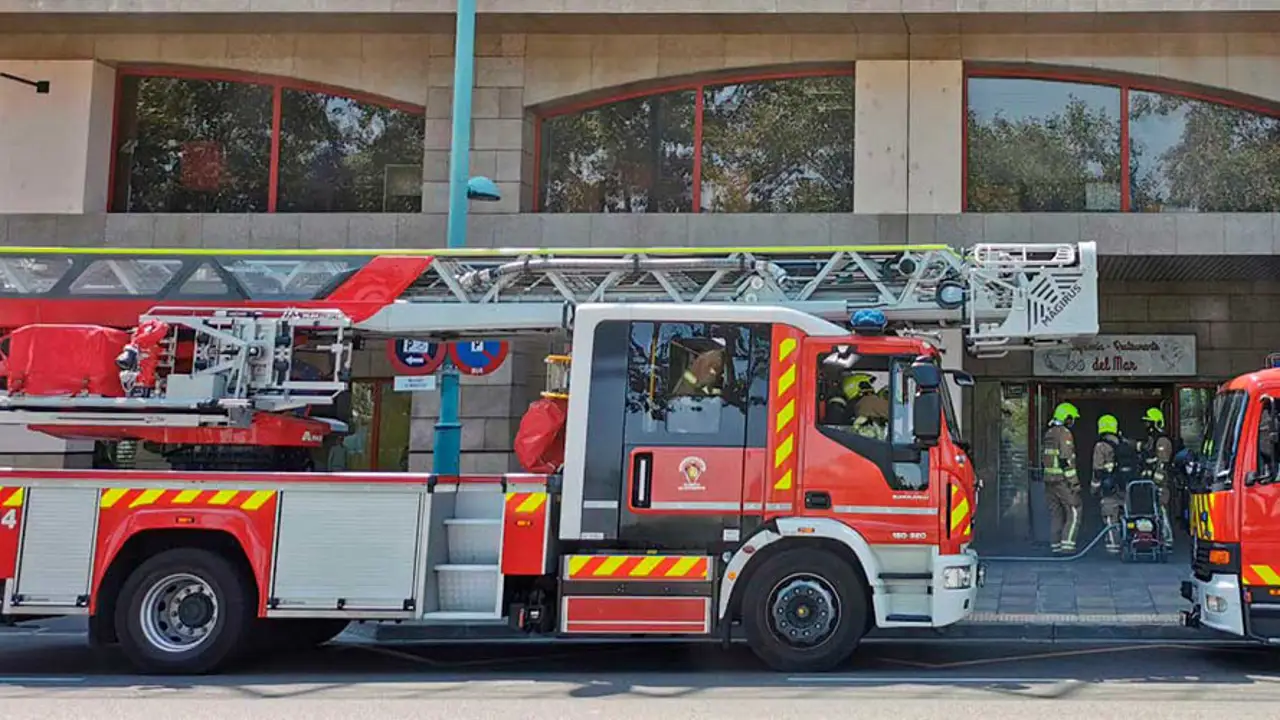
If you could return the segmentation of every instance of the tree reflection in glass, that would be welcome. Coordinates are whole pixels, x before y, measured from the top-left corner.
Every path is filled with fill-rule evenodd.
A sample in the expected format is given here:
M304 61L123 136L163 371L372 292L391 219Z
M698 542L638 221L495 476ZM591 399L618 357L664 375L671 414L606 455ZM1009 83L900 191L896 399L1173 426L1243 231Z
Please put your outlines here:
M851 75L774 80L704 87L701 209L710 212L852 212L854 139L853 122L853 80Z
M970 212L1052 212L1109 211L1120 210L1120 88L1031 79L979 77L968 81L968 164L967 197Z
M695 94L692 90L632 99L578 113L547 118L542 124L541 203L543 212L606 213L675 213L692 211L693 141Z
M180 213L242 213L265 212L268 208L272 122L272 88L266 85L160 77L129 77L122 81L113 210L127 212Z
M1276 212L1280 205L1280 119L1232 107L1174 95L1133 90L1129 98L1131 209L1138 212Z
M280 167L277 207L280 212L420 212L424 124L421 115L324 93L285 89L282 94Z

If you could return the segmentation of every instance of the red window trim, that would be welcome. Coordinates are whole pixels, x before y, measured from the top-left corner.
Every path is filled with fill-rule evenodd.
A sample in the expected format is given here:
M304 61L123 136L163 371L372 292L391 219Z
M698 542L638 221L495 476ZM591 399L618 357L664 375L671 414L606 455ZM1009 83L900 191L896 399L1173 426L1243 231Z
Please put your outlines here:
M704 91L706 87L769 81L819 77L854 77L854 62L797 69L769 71L735 72L720 71L676 80L664 80L638 88L630 87L626 90L590 99L558 103L534 114L534 152L532 205L534 212L542 212L542 133L544 120L580 113L623 101L687 91L695 91L695 109L693 134L692 213L701 213L702 141L704 105Z
M425 117L425 107L351 89L282 76L216 68L148 64L123 66L117 69L115 95L113 106L111 154L109 165L108 190L108 212L118 212L116 206L115 185L119 155L119 124L122 105L124 79L132 77L161 77L191 80L217 81L266 86L272 88L272 132L269 165L268 213L276 213L278 189L283 90L292 90L329 95L397 110Z
M1280 107L1233 91L1210 88L1180 81L1131 75L1112 71L1053 66L990 64L965 64L962 90L963 110L960 132L963 149L961 187L963 212L970 212L968 191L969 139L968 135L969 79L976 78L1039 80L1072 84L1116 87L1120 93L1120 155L1121 213L1131 213L1130 144L1129 94L1133 91L1156 93L1214 104L1269 117L1280 119Z

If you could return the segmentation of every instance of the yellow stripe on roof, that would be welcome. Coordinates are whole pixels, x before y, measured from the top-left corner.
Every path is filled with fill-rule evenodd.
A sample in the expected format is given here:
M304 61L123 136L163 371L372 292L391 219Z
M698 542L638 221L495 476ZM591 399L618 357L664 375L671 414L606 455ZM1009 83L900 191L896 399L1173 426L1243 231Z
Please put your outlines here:
M131 249L113 248L51 247L16 246L0 247L0 256L66 255L128 257L177 257L182 256L236 258L240 257L287 258L332 257L427 257L496 257L526 255L591 256L645 253L656 255L723 255L735 253L802 254L832 254L836 252L878 253L946 251L956 253L949 245L931 245L801 246L614 248L535 248L391 249L290 249L140 248Z

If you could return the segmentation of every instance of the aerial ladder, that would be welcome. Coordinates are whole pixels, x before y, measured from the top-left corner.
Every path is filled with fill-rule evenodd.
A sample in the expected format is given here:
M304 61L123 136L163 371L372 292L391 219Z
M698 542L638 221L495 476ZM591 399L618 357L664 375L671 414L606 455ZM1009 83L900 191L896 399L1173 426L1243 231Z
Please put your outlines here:
M974 608L984 571L972 546L978 482L943 378L973 379L943 364L940 330L958 330L969 353L985 358L1097 334L1097 256L1093 243L1074 245L981 245L962 253L945 246L585 250L339 251L0 250L1 424L19 424L52 435L238 452L313 448L346 429L335 406L351 382L352 359L368 341L542 338L570 346L548 369L546 393L527 410L513 445L526 473L317 472L182 461L166 471L0 469L0 611L9 616L88 615L93 643L118 643L135 666L151 672L208 672L255 648L324 642L351 621L458 626L505 624L511 632L546 636L742 638L779 672L810 672L836 668L871 628L939 628L962 621ZM848 399L851 379L880 416L838 419L833 396ZM857 378L864 371L884 376L882 397Z
M975 357L992 357L1094 335L1097 331L1097 258L1094 243L1069 244L982 244L962 253L946 245L692 249L551 249L379 251L218 251L0 248L0 353L9 386L0 399L0 424L18 424L65 437L130 438L176 443L318 446L326 435L346 428L334 418L307 417L348 389L353 349L375 338L470 340L554 333L572 329L576 309L587 304L755 304L789 308L842 324L861 309L878 310L899 333L926 333L947 328L962 329L966 350ZM83 363L84 353L98 353L94 362Z

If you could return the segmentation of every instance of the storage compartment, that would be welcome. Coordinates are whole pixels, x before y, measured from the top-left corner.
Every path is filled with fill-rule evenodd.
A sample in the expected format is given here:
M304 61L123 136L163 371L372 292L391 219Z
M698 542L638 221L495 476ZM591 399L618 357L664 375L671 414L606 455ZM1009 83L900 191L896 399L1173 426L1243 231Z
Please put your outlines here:
M420 524L423 493L415 489L399 491L284 490L280 496L279 536L271 597L272 609L285 610L308 609L396 612L411 610L416 603L415 578L419 552Z
M88 325L30 325L18 329L8 336L8 349L0 347L7 355L4 362L8 392L13 395L52 396L84 394L106 397L124 397L116 360L129 340L129 333L111 328Z
M15 592L16 606L22 608L68 608L87 607L99 502L99 491L91 488L38 487L27 489L24 513L22 542Z

